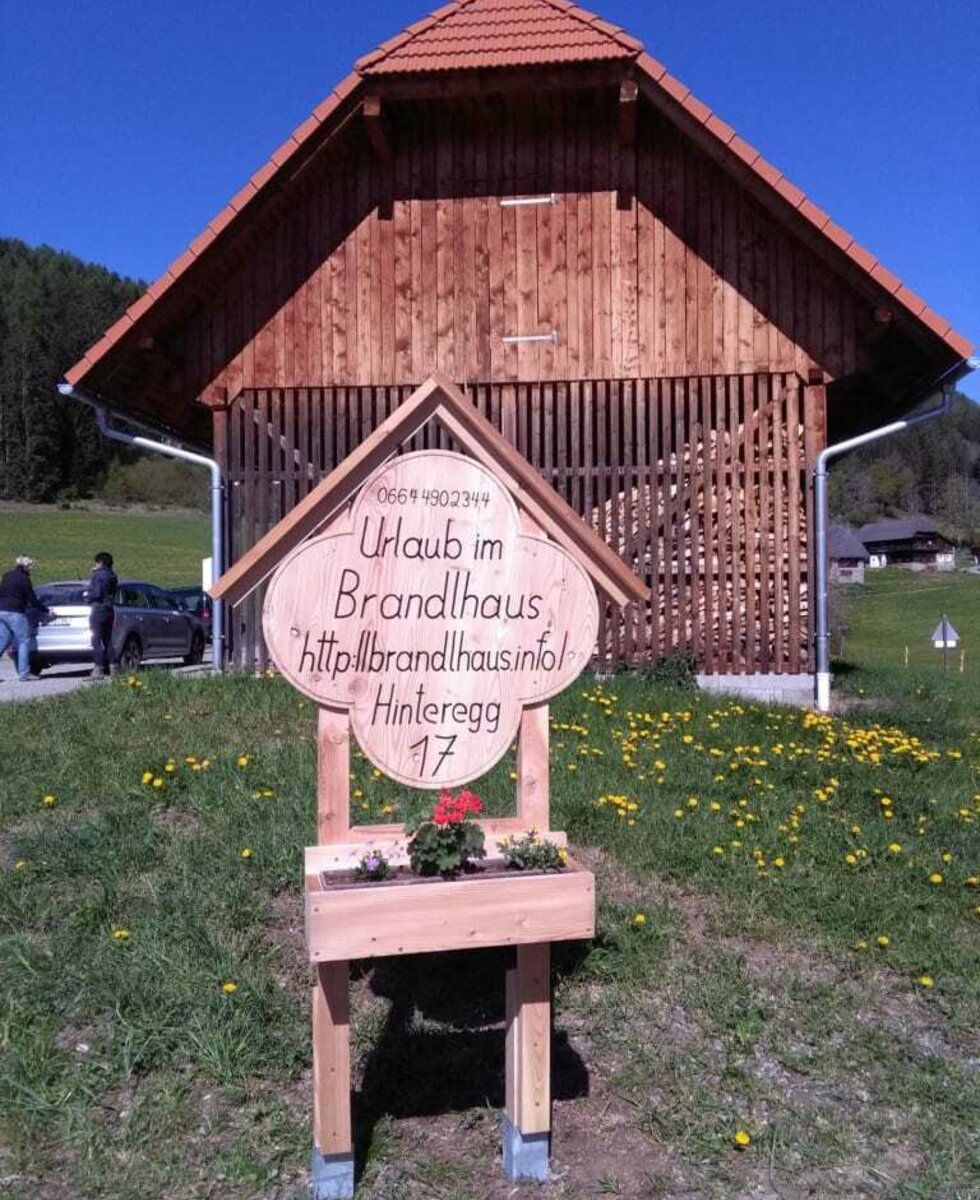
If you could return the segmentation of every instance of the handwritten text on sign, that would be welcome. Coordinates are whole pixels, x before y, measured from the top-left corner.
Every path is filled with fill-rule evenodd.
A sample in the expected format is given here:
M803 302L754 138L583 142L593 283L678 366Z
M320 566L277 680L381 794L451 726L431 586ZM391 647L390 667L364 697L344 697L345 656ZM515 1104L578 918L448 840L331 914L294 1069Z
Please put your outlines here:
M388 775L416 787L455 786L477 777L499 760L516 735L522 706L545 700L567 686L587 664L595 643L599 612L593 587L581 566L553 541L521 532L521 520L510 494L491 472L473 460L447 451L411 453L388 463L365 484L351 508L349 528L301 543L281 564L268 587L263 614L265 639L276 665L296 687L321 704L350 708L355 735L369 758Z

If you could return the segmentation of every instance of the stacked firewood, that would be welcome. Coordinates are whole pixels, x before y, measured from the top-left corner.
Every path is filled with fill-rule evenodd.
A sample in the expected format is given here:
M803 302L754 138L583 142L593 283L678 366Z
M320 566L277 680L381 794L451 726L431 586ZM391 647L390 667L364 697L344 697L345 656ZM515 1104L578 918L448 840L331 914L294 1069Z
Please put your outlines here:
M591 525L652 588L651 602L622 610L610 605L603 632L609 657L620 657L625 646L636 659L691 649L701 658L772 661L777 637L786 657L794 631L805 663L808 616L806 511L801 503L795 512L789 511L789 479L783 475L778 504L776 482L772 473L763 488L760 471L749 482L744 462L736 462L735 481L732 477L731 436L711 429L707 437L644 468L645 481L634 468L631 486L626 468L619 479L596 478L597 490L612 492L591 506ZM791 613L790 539L797 541L799 608ZM755 631L755 646L746 644L750 624ZM762 469L771 472L772 454L761 462ZM746 512L756 514L750 520L747 541ZM777 520L783 525L777 539Z

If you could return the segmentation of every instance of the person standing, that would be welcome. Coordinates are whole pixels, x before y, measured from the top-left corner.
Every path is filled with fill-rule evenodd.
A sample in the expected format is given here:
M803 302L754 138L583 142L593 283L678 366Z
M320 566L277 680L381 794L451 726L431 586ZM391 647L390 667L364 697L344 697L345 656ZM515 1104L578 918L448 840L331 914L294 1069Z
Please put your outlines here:
M95 554L90 581L85 590L85 598L91 607L90 620L94 665L92 673L93 678L106 678L115 663L115 656L112 644L114 620L114 609L119 582L113 570L113 556L106 551Z
M36 564L30 556L23 555L16 558L14 568L0 578L0 658L12 642L17 652L17 671L20 682L31 682L30 657L32 633L29 612L47 611L36 595L29 574Z

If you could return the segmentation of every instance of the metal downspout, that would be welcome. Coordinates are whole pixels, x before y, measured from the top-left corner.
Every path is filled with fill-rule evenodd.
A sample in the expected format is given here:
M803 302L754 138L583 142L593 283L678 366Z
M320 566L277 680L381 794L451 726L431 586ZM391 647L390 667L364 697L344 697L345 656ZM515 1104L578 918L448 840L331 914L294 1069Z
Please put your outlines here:
M829 712L831 683L829 629L829 602L827 544L827 467L830 460L850 451L948 413L953 403L953 390L958 380L980 365L980 359L963 359L943 374L921 398L934 394L937 388L941 388L942 400L939 405L925 412L896 421L826 448L819 454L813 474L815 515L815 616L816 708L822 712Z
M96 396L67 383L60 383L57 389L62 396L85 404L94 410L97 426L107 438L170 457L207 467L211 474L212 577L216 580L223 573L223 495L224 487L220 467L217 461L209 457L140 435L128 434L109 425L107 406ZM222 672L224 655L223 601L213 599L212 620L212 670L216 673Z

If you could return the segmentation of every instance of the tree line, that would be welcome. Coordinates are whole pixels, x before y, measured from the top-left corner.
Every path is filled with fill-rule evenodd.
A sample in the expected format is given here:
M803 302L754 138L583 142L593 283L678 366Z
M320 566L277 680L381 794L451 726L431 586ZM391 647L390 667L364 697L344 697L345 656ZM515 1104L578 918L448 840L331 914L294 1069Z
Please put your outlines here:
M922 514L932 515L943 532L961 545L980 546L980 407L961 394L955 395L952 411L939 419L911 428L850 454L831 467L828 492L830 512L835 520L854 526L878 520Z
M33 248L16 239L0 239L0 499L48 502L97 492L112 462L121 456L97 431L92 414L81 405L61 399L56 389L64 374L145 289L145 285L46 246Z

